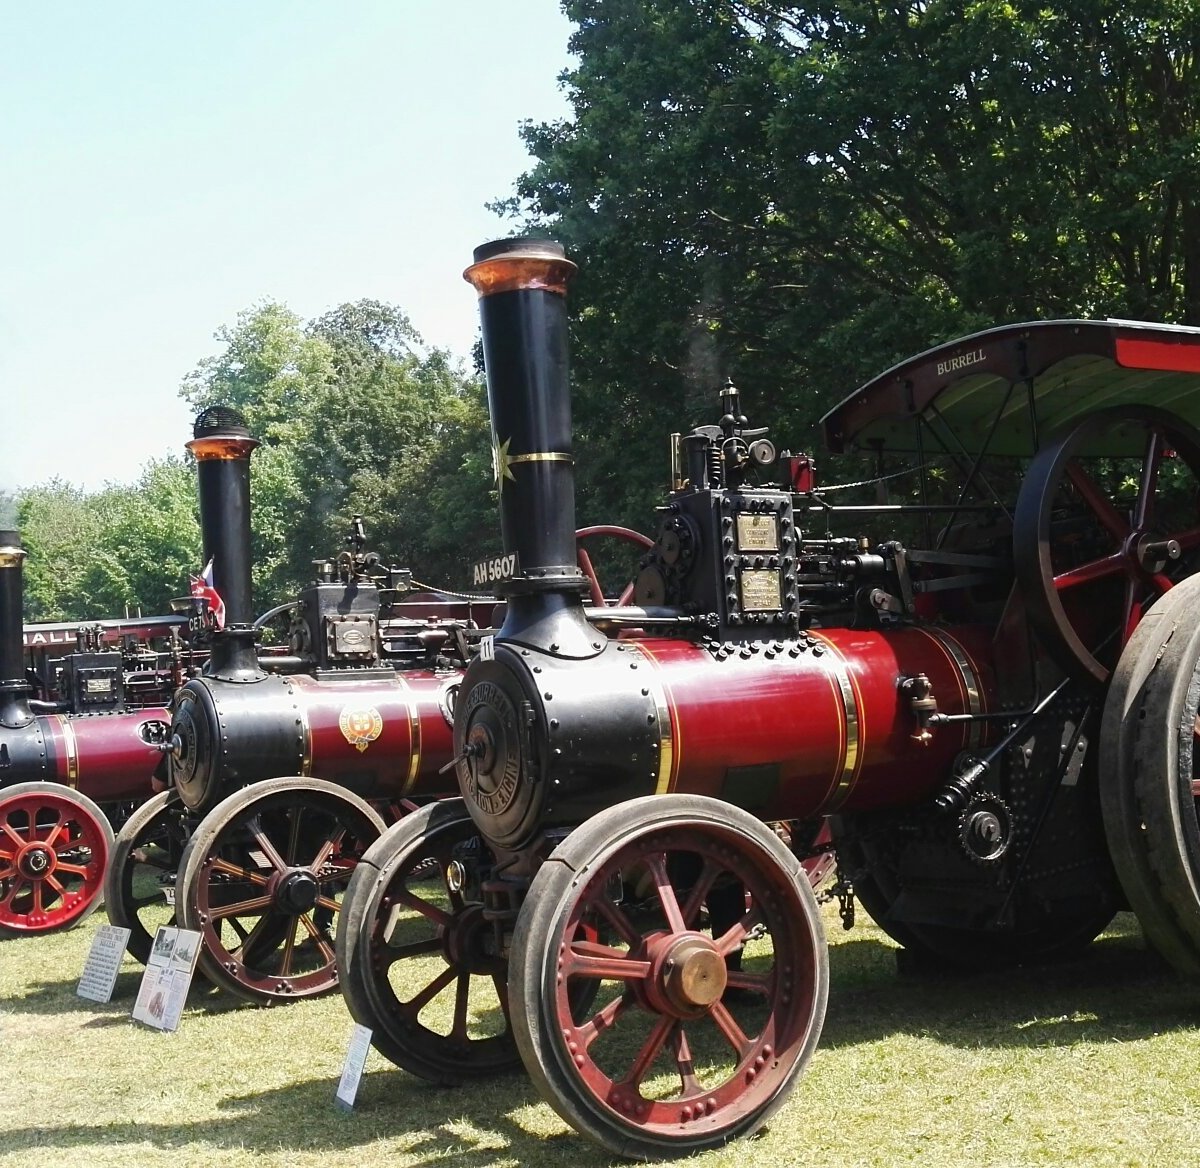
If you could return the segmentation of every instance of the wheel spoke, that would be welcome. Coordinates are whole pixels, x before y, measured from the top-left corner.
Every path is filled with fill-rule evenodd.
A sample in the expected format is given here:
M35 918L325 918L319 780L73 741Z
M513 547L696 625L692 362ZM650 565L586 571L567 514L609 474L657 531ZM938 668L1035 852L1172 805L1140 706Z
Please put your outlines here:
M732 969L727 971L727 986L766 997L771 994L771 976L758 975Z
M1133 529L1140 531L1144 530L1151 520L1163 448L1162 433L1156 428L1150 431L1143 460L1142 475L1133 515Z
M407 1002L402 1004L414 1014L418 1013L458 976L458 969L453 966L447 966L422 990Z
M341 845L346 833L344 828L340 828L333 833L322 845L311 863L310 868L314 875L319 875L321 869L335 850Z
M467 1018L470 984L470 971L463 969L458 975L455 996L455 1004L453 1022L451 1034L460 1041L466 1041L468 1037L467 1030Z
M316 944L318 948L328 962L334 962L335 954L324 932L318 928L307 913L299 915L300 921Z
M260 849L271 865L278 871L282 872L287 870L288 866L281 857L262 827L260 817L256 814L247 825L251 835L258 844Z
M642 937L620 908L605 895L601 895L592 902L593 907L631 948L635 948L641 944Z
M1075 567L1054 576L1053 581L1055 589L1060 592L1123 572L1128 569L1127 557L1122 551L1106 557Z
M737 1055L739 1060L743 1059L753 1046L753 1041L747 1037L736 1020L722 1001L712 1003L709 1013L711 1018Z
M563 972L567 977L574 976L592 979L643 980L650 975L650 961L634 960L620 950L594 942L576 941L570 947Z
M43 843L47 846L53 848L59 839L68 829L68 822L61 820L56 825L52 825Z
M56 865L56 870L84 878L88 877L88 870L86 866L66 862L59 860Z
M1118 540L1123 541L1130 532L1129 524L1114 507L1106 495L1076 460L1072 458L1065 467L1067 475L1083 500L1096 516L1104 527Z
M622 994L609 1002L585 1023L576 1028L576 1033L581 1041L582 1046L586 1049L605 1031L611 1029L629 1006L631 999Z
M274 897L270 894L231 904L207 908L210 919L226 919L231 917L255 914L272 907L274 903Z
M11 825L8 821L4 821L0 826L4 832L13 842L16 848L20 848L24 846L25 840Z
M759 906L755 903L742 917L742 918L718 938L714 938L715 947L722 956L727 956L744 944L753 929L762 922L762 915Z
M507 1026L511 1028L511 1019L509 1005L509 997L507 977L501 973L493 974L493 983Z
M296 858L299 845L300 829L300 823L304 809L303 805L297 804L289 807L289 834L285 859L288 867L294 867L296 863Z
M672 1049L681 1081L680 1099L685 1100L704 1093L704 1089L695 1076L694 1061L683 1025L681 1020L675 1027L671 1036Z
M438 906L422 898L405 888L398 891L393 900L412 909L424 917L433 921L442 927L449 928L452 922L451 916Z
M438 952L442 949L441 939L437 937L431 937L419 941L409 942L395 946L385 943L378 955L385 965L389 966L397 960Z
M242 866L235 865L219 857L212 857L209 871L223 873L246 881L259 886L265 887L269 882L267 878Z
M687 927L666 867L666 853L656 853L646 858L646 865L652 875L670 931L677 933L686 931Z
M296 931L293 925L288 929L281 956L279 968L279 976L286 977L290 974L294 954Z
M664 1045L675 1026L677 1019L670 1017L660 1017L641 1047L624 1082L634 1087L639 1087Z
M717 876L723 869L715 862L706 856L700 874L692 888L680 912L687 928L691 928L698 919L699 912Z
M339 913L341 909L340 903L328 896L320 895L316 899L314 907L319 906L324 908L333 913Z

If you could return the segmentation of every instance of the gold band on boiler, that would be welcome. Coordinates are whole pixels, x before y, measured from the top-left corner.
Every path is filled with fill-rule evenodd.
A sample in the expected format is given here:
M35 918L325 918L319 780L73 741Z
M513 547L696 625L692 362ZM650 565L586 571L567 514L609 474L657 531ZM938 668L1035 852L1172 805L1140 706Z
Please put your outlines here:
M935 640L951 660L958 672L960 692L966 712L976 716L983 712L982 694L977 671L966 652L959 643L941 630L933 628L920 629ZM983 727L981 722L969 723L967 747L977 748L982 741Z
M68 785L73 788L77 786L79 775L79 765L77 740L73 729L65 715L55 715L61 728L64 748L66 755Z
M403 677L397 674L396 678L403 693L409 719L411 749L409 769L401 796L407 796L416 783L420 768L422 747L420 718L415 694Z
M841 702L842 723L844 727L844 746L832 795L825 808L826 813L834 812L846 801L856 782L861 769L862 755L860 744L862 734L861 715L862 704L847 664L833 643L819 634L810 631L810 635L816 638L826 649L824 657L829 675Z
M22 562L26 557L26 553L23 548L16 546L0 546L0 568L13 568L21 566Z
M670 792L677 776L680 744L677 740L673 706L662 680L657 662L646 644L630 641L625 643L629 651L635 652L645 660L649 667L649 675L646 679L646 687L655 704L659 729L659 763L656 778L655 794L660 795Z

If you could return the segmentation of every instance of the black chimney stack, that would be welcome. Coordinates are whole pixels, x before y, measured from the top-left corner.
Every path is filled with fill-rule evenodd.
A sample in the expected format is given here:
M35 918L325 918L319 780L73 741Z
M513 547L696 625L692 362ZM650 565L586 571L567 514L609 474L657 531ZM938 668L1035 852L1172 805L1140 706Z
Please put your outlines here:
M483 347L493 442L493 460L500 500L502 538L506 555L516 554L516 574L498 587L508 600L506 619L496 639L531 644L561 657L595 656L597 636L584 619L581 598L587 587L576 564L574 487L566 314L566 285L576 269L558 242L519 237L487 243L474 250L474 263L463 275L479 292Z
M185 444L197 460L200 511L204 564L213 561L213 586L223 601L225 612L224 628L214 631L212 652L205 673L229 681L257 681L265 675L258 667L255 645L258 631L253 628L254 611L252 598L249 463L251 454L260 443L250 436L242 415L230 407L214 406L203 411L195 420L193 440Z
M32 689L26 680L22 639L23 621L23 562L26 556L17 530L0 530L0 725L12 729L24 727L33 721L34 715L29 704Z

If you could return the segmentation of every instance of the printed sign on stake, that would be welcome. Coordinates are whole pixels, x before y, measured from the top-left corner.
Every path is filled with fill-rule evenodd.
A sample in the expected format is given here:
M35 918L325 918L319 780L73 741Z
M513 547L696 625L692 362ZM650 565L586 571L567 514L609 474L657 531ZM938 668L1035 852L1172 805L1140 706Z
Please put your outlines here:
M98 929L87 958L76 991L78 997L101 1003L110 1001L123 956L130 936L130 929L112 925L103 925Z

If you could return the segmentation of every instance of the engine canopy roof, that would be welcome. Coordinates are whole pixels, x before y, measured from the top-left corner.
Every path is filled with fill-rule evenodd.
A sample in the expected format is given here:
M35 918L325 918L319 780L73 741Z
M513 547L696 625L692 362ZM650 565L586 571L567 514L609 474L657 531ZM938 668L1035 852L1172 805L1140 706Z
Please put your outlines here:
M859 388L821 419L825 444L835 454L851 450L916 451L919 447L918 426L923 423L964 453L1032 456L1040 441L1096 410L1117 405L1154 405L1200 428L1200 328L1121 320L1059 320L1014 324L987 330L933 348L899 363ZM1127 443L1118 427L1108 434L1106 448L1089 453L1115 456L1139 452L1145 433L1130 434Z

